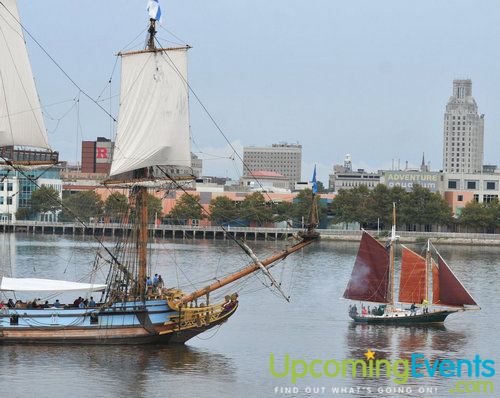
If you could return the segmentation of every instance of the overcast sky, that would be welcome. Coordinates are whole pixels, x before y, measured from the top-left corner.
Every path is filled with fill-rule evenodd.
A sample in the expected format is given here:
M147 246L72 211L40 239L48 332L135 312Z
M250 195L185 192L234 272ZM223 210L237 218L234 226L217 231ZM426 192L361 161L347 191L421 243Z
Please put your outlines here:
M419 166L423 151L433 170L442 166L442 123L445 104L451 94L453 78L472 78L473 94L485 119L485 163L500 164L500 126L500 26L500 2L496 0L422 0L415 2L396 0L301 0L161 0L164 28L191 45L189 64L190 81L193 88L238 150L245 145L268 145L279 141L300 142L303 146L303 178L309 178L314 162L319 166L319 178L325 182L333 164L341 163L346 153L352 154L354 168L373 170L390 167L393 159ZM119 68L115 72L110 89L106 87L115 63L115 54L136 38L135 49L144 46L147 21L146 0L18 0L23 24L80 86L96 99L105 87L102 99L119 93ZM94 139L98 136L110 137L112 125L106 114L82 97L77 108L72 101L79 93L29 38L29 50L40 97L44 105L70 101L45 108L49 139L62 158L74 162L80 159L80 139ZM194 140L193 151L204 159L204 173L238 177L240 164L227 159L233 154L196 101L191 99L191 121ZM159 38L175 41L167 31L160 29ZM117 98L111 104L111 114L117 115ZM107 99L101 104L109 111L110 104Z

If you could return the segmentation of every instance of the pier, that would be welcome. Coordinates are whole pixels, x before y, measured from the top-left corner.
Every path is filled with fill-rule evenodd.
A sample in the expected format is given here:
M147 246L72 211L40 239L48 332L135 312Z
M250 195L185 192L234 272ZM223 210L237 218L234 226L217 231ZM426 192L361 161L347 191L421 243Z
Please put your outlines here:
M149 227L150 236L168 239L195 239L224 240L229 238L230 236L247 240L273 240L284 239L292 236L297 233L300 229L288 228L234 227L206 226L165 225L163 224L157 225L151 224ZM84 226L80 223L45 222L37 221L16 221L14 222L0 222L0 233L14 233L37 234L84 236L98 236L119 237L131 234L135 227L133 224L107 223L90 223Z
M275 241L289 238L298 233L301 229L293 228L241 227L196 226L160 224L158 225L150 224L149 229L150 236L157 238L170 239L191 239L224 240L233 237L240 239L251 240ZM64 223L59 222L23 221L8 222L9 221L0 221L0 233L15 233L58 235L119 237L131 234L135 226L131 224L107 223L89 223L85 226L77 222ZM445 244L472 245L500 245L500 234L463 233L447 232L433 232L397 231L401 243L421 243L429 239L436 243ZM320 229L321 239L325 240L346 241L360 241L362 231L358 230ZM382 231L380 235L375 231L367 231L382 241L387 238Z

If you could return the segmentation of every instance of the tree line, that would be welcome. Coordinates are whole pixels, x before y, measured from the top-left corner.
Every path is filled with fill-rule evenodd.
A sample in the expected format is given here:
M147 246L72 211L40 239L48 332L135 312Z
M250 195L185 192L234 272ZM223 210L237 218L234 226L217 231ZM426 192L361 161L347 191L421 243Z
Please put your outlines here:
M186 193L181 196L168 214L163 215L161 199L149 194L148 199L148 212L149 222L164 218L166 222L177 224L185 224L193 220L208 219L217 225L225 224L244 225L252 224L260 226L281 221L292 221L296 226L300 226L303 220L307 224L311 200L311 190L304 190L297 195L294 202L284 202L274 203L266 200L263 194L258 192L247 195L243 201L234 201L224 196L218 196L211 201L206 212L200 202L200 196L196 194ZM20 208L16 214L16 219L34 219L39 213L59 213L58 221L69 222L80 220L86 222L99 220L109 222L132 222L134 218L134 209L130 205L128 197L120 193L114 193L108 196L104 202L95 191L84 191L73 194L64 195L61 202L58 192L50 187L43 186L32 193L31 199L28 207ZM320 217L324 218L326 214L326 207L319 205Z
M333 224L357 222L366 229L389 229L392 224L392 205L396 203L398 228L420 226L445 226L453 230L468 232L495 233L500 226L500 204L497 198L488 203L468 202L454 218L448 203L439 195L417 185L409 192L400 187L389 188L383 185L379 185L372 190L362 186L349 190L340 190L334 200L327 206L321 203L317 197L320 221L325 221L327 216ZM148 204L149 223L162 218L167 222L183 225L191 220L209 219L214 225L263 225L283 221L291 221L295 227L301 227L303 222L307 223L311 202L311 190L305 190L298 193L293 202L272 202L259 192L255 192L246 196L243 201L234 201L222 195L212 199L206 213L200 203L200 196L195 194L183 194L168 214L162 214L162 200L149 193ZM63 196L62 203L57 191L50 187L42 186L33 193L28 207L19 208L16 214L17 219L35 219L36 215L42 213L59 213L59 220L68 222L79 220L86 222L98 220L109 222L132 222L134 218L134 210L130 205L128 197L120 193L113 193L104 200L94 191L85 191Z

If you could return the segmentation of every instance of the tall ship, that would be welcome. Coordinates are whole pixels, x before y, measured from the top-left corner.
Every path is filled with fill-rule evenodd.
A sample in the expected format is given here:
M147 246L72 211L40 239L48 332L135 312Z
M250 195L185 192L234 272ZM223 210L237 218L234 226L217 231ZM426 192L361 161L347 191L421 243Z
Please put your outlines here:
M130 223L134 224L133 233L112 249L100 242L93 269L108 267L106 280L99 283L94 279L79 282L33 278L2 277L0 288L2 300L0 315L0 343L78 343L101 344L183 343L195 336L227 321L239 307L238 293L230 294L214 302L218 290L254 273L262 273L276 290L282 291L269 269L281 260L311 244L318 236L314 229L317 225L316 210L312 211L307 229L297 237L294 243L266 258L260 259L245 242L236 241L249 258L247 265L203 288L191 292L165 287L161 281L153 281L147 276L150 269L148 250L148 201L149 191L166 182L175 187L179 176L173 177L168 170L190 166L189 111L188 103L187 60L188 46L169 48L156 47L156 24L160 16L158 2L152 1L149 7L150 15L147 46L144 50L120 53L122 65L120 104L116 141L108 186L126 186L131 190L129 199L132 209L128 215ZM49 148L32 74L15 0L3 0L0 5L0 79L0 115L7 114L0 119L0 143L4 145ZM15 299L21 294L52 297L78 294L88 299L72 302L47 301L25 303ZM6 163L20 173L25 170L8 158ZM31 109L30 117L18 118L14 116ZM317 200L314 189L311 200L314 208Z
M347 286L343 295L344 298L359 302L359 308L354 304L349 306L349 316L357 323L405 325L441 323L452 313L480 309L475 300L463 285L437 250L428 241L425 250L425 258L402 244L401 271L399 281L399 295L396 299L395 272L395 250L397 238L396 231L396 210L393 206L393 224L388 245L383 245L368 233L363 231L355 263Z

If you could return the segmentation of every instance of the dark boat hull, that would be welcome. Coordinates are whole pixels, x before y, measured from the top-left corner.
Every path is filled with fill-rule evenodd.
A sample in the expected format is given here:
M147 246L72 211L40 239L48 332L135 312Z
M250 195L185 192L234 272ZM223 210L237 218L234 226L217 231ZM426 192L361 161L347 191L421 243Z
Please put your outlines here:
M444 322L448 315L457 312L452 310L445 310L441 311L435 311L424 314L410 315L401 314L400 316L392 315L373 316L349 315L356 323L375 324L402 325L431 324Z

